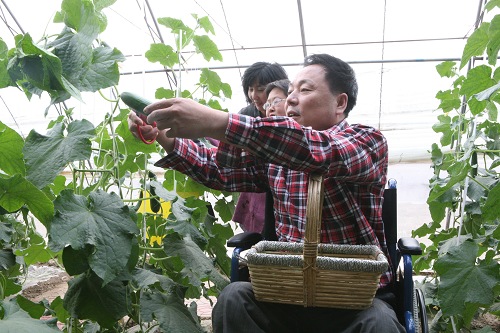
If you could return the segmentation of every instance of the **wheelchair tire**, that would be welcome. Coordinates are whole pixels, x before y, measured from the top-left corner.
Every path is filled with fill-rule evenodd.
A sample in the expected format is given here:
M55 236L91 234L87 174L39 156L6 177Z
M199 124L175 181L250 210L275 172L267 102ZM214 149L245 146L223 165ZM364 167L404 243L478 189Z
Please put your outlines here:
M419 325L419 331L416 332L425 333L429 333L429 330L427 314L425 303L425 300L423 292L421 289L415 288L415 297L417 305L418 317L416 317Z
M415 288L413 294L413 318L415 326L415 332L418 333L423 333L422 330L420 317L420 313L418 303L418 290L419 289Z

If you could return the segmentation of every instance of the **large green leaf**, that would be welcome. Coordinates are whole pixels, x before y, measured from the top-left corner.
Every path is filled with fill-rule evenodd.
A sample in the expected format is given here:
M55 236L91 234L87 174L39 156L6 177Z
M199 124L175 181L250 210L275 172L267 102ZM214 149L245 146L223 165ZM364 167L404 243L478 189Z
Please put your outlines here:
M0 321L0 332L5 333L48 333L61 332L54 328L50 327L42 321L31 318L29 314L20 308L15 300L5 301L0 301L0 309L2 309L3 317Z
M194 31L183 23L181 20L175 18L169 17L161 17L157 20L159 24L163 25L172 30L172 32L176 37L176 44L179 45L179 35L183 36L182 37L182 42L181 49L188 45L191 41L194 35Z
M95 48L92 46L93 40L93 36L89 36L82 33L75 33L67 29L55 40L51 44L55 49L54 53L60 58L65 79L79 91L90 91L92 92L115 85L119 82L119 75L118 62L124 61L125 59L121 52L114 48L104 45Z
M497 183L489 192L486 201L482 209L483 217L486 222L493 221L500 218L500 205L498 204L500 201L500 183Z
M204 332L200 325L196 322L184 303L182 298L176 293L170 293L166 294L155 291L152 293L144 293L141 299L141 315L145 321L150 322L156 319L164 332L189 333Z
M105 8L110 6L116 2L118 0L94 0L95 9L98 11L99 11Z
M460 97L458 93L458 89L452 89L454 90L440 91L436 94L436 98L441 100L439 107L444 112L448 112L452 110L456 110L460 108L461 104L461 102Z
M449 77L449 78L453 77L456 73L455 66L456 66L456 62L452 61L446 61L436 65L436 69L442 78L443 77Z
M200 76L200 84L205 85L210 92L215 96L221 97L221 91L226 97L231 98L232 92L230 85L222 82L220 76L215 72L206 68L202 68Z
M0 271L4 270L8 270L8 269L16 264L15 257L11 249L0 249Z
M209 32L215 35L215 31L213 26L208 16L205 16L200 18L199 19L197 15L193 14L193 16L197 19L198 23L207 33Z
M165 201L172 201L171 209L172 213L173 213L177 220L186 221L190 220L192 216L194 209L186 206L186 200L179 196L176 192L172 191L168 191L162 184L157 181L151 181L149 184L150 188L154 190L155 194Z
M217 270L212 262L203 251L199 248L197 244L188 237L181 238L177 233L166 235L163 241L165 253L170 256L177 256L185 263L181 273L188 278L190 284L197 287L201 285L203 281L210 280L216 284L218 288L222 289L227 283L227 282Z
M458 161L451 165L448 169L450 176L443 185L437 185L432 188L426 203L431 203L442 195L444 194L458 183L463 181L469 172L471 168L469 164L465 161Z
M89 245L95 247L89 258L89 264L92 270L106 283L110 282L126 268L132 249L132 239L139 231L132 218L128 206L124 205L120 198L115 193L107 193L101 190L91 192L88 198L83 196L73 194L71 190L63 190L54 203L56 213L50 227L49 240L49 245L51 249L57 252L70 245L74 250L80 250Z
M205 60L209 61L212 59L216 60L221 61L223 60L222 56L215 43L208 36L205 35L201 36L194 36L193 41L196 48L197 52L201 53L205 59Z
M171 29L173 33L187 32L187 33L192 34L193 30L185 25L181 20L175 18L169 17L161 17L163 18L158 18L158 23L167 27Z
M488 43L487 47L488 63L493 66L496 65L498 55L500 48L500 15L495 15L492 20L488 32Z
M137 268L132 271L131 276L134 284L141 288L148 287L155 284L159 284L163 290L167 291L171 291L176 290L180 286L167 276L159 274L149 270Z
M64 19L64 23L78 32L87 35L92 40L96 38L100 32L105 30L107 23L105 17L99 14L99 13L94 6L94 2L86 0L63 0L61 6L61 12L57 13Z
M36 233L29 234L29 246L21 249L17 249L15 253L17 255L23 257L23 260L26 265L32 265L40 263L45 263L54 258L55 254L47 248L45 240L41 235Z
M74 318L95 320L102 326L109 328L118 320L127 314L127 309L130 309L131 305L130 298L127 293L127 287L122 281L114 280L102 287L103 281L93 274L82 275L73 279L68 282L69 286L64 298L64 307Z
M500 279L498 262L493 260L489 262L481 261L477 264L478 250L478 246L472 241L466 241L461 244L449 248L448 252L440 256L436 261L434 267L440 278L438 293L443 314L450 316L460 314L465 311L465 303L478 306L487 306L493 303L495 295L492 291L499 283Z
M452 139L453 133L453 129L451 125L451 121L452 121L451 117L445 114L440 114L438 118L439 123L433 124L432 129L437 133L441 132L442 136L440 140L442 146L446 146L450 144Z
M481 92L476 94L475 96L479 102L480 101L486 100L488 99L495 93L499 90L500 90L500 83L498 83L493 86L489 88L488 88Z
M9 50L7 45L3 39L3 38L0 37L0 60L4 60L8 58L8 50Z
M21 295L17 295L15 298L17 303L20 307L21 309L25 311L33 318L37 319L42 317L46 309L45 309L43 301L41 301L37 303L31 301Z
M2 157L0 160L0 170L2 170L7 174L11 175L18 174L25 175L25 168L22 151L24 143L23 139L18 133L1 122L0 123L0 150L2 153Z
M473 56L481 56L484 52L488 43L488 31L490 24L489 22L483 22L478 29L475 30L467 40L466 45L463 51L460 67L461 70Z
M121 62L125 60L124 56L118 49L105 46L100 46L93 50L91 61L81 74L79 84L75 85L81 90L95 92L99 90L113 86L118 84L120 76L118 62Z
M178 55L170 45L160 44L152 44L149 50L144 54L150 63L158 62L162 65L166 67L172 68L176 64L178 63Z
M117 0L102 0L98 1L78 0L64 0L61 6L62 10L57 14L56 21L64 21L67 26L74 29L65 28L55 41L50 44L54 49L54 53L61 59L64 76L68 83L80 91L89 91L94 92L117 84L119 80L118 62L124 61L125 57L116 48L112 48L103 43L95 49L93 43L101 32L105 30L107 23L106 17L100 10L112 4Z
M33 215L43 224L47 226L54 213L54 209L53 204L49 198L41 191L19 174L9 178L4 178L0 176L0 206L10 212L19 210L23 205L27 205Z
M73 97L82 100L79 92L68 88L62 76L63 71L61 61L58 57L50 52L35 45L30 35L26 34L16 36L16 47L14 55L9 62L9 75L21 85L28 92L40 95L42 91L47 91L52 97L59 96L65 92L71 93Z
M55 316L59 322L66 322L70 317L68 311L64 308L63 301L60 296L58 296L50 303L50 307L55 313L54 317Z
M492 73L492 69L486 65L481 65L471 69L467 74L467 77L464 81L462 86L460 90L460 94L464 95L468 98L472 97L473 95L481 92L495 85L496 84L495 80L491 77Z
M88 261L88 257L92 254L93 248L92 246L88 246L83 249L75 250L70 246L66 246L63 251L62 255L62 259L66 272L71 276L73 276L85 273L90 267Z
M218 199L215 205L215 209L219 215L222 220L226 222L230 221L234 214L234 207L235 209L234 203L232 204L228 204L225 199Z
M189 236L201 249L205 249L207 244L207 240L202 234L198 228L194 225L188 221L184 220L178 220L168 224L166 227L167 230L171 229L178 233L184 237Z
M12 224L17 222L9 217L7 219L4 215L0 224L0 242L9 243L12 241L12 236L15 231L15 229ZM9 220L13 222L9 224ZM1 211L0 214L4 214Z
M1 37L0 38L0 89L3 88L10 86L12 83L10 77L9 77L7 68L8 64L8 47Z
M67 131L67 136L64 136L64 127L61 123L57 123L46 137L32 130L28 136L23 150L27 169L27 179L31 181L37 188L42 188L53 181L66 166L70 162L89 159L91 155L91 144L90 139L94 134L94 127L90 122L84 119L75 121L69 124Z
M120 76L118 62L121 62L125 60L124 56L118 49L105 46L101 46L94 49L93 52L91 61L86 68L84 73L81 73L80 80L78 86L80 90L95 92L99 90L117 85L119 81Z

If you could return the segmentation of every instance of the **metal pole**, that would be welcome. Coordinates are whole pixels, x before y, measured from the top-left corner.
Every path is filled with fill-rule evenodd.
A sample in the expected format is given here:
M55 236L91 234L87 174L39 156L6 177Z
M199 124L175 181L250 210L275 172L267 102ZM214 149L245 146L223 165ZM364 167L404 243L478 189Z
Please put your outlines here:
M25 32L19 23L16 18L13 14L10 9L7 5L4 0L1 0L2 3L9 13L21 31L23 35L24 33L25 35Z
M303 53L304 57L308 56L307 55L306 43L305 39L305 35L303 19L302 11L301 2L300 0L297 0L297 2L299 17L300 26L302 43Z

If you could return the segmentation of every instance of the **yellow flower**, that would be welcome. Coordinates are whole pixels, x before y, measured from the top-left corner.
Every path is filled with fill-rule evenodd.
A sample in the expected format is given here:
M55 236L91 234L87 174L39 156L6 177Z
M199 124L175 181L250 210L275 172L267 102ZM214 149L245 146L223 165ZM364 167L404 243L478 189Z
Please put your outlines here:
M154 246L155 241L160 247L162 245L162 241L164 237L165 236L152 236L149 238L150 246Z

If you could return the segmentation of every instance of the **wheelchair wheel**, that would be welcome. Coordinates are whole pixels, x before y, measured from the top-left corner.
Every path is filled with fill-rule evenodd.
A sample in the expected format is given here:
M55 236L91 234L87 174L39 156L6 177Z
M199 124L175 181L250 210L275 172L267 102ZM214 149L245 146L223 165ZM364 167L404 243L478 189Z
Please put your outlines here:
M415 327L415 332L418 333L424 333L422 332L421 319L421 313L419 309L418 302L419 304L418 295L418 289L416 288L414 289L413 298L413 316Z
M418 316L414 317L416 318L416 322L418 322L419 330L415 332L426 333L430 332L429 331L428 321L424 295L422 290L417 288L415 288L415 294L414 298L416 299L416 308L418 312Z

